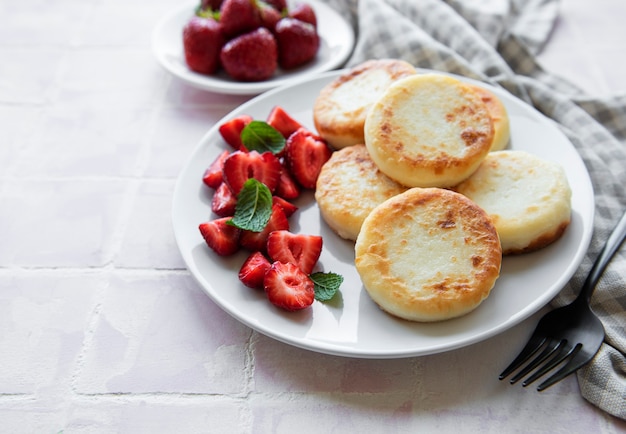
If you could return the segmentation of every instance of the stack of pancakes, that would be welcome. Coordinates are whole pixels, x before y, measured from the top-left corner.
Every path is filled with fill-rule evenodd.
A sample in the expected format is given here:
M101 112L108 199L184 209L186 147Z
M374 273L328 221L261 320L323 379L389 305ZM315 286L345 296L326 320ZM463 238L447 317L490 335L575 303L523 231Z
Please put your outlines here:
M571 211L569 184L560 165L521 151L506 150L510 134L508 114L500 99L486 87L467 83L445 74L419 73L404 61L385 59L368 61L346 72L325 87L316 100L313 111L315 125L319 133L337 150L323 168L317 183L315 196L324 221L341 237L355 241L355 265L368 294L384 310L401 318L417 321L436 321L464 315L477 307L489 294L499 275L502 255L532 252L557 240L569 224Z

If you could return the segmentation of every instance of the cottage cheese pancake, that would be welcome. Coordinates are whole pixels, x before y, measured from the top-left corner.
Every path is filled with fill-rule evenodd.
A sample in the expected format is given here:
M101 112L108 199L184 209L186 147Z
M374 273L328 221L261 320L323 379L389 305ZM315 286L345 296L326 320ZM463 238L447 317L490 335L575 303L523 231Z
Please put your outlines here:
M364 144L364 122L370 107L380 96L389 85L399 79L416 73L413 66L404 61L392 59L380 59L367 61L349 70L323 88L314 104L313 111L314 124L319 134L333 147L337 149L356 144Z
M412 321L440 321L464 315L476 308L490 293L499 275L502 256L497 233L487 214L479 207L464 196L449 190L437 188L413 188L384 202L373 210L364 221L355 245L355 264L364 286L371 298L385 311L395 316Z
M571 213L571 191L564 171L559 164L545 160L523 151L499 151L490 153L472 176L455 188L455 190L473 200L489 214L499 234L504 254L516 254L534 251L550 244L560 238L570 223Z
M372 158L382 172L404 185L411 187L451 187L466 179L477 167L489 151L494 137L494 126L487 107L480 96L469 86L452 77L432 73L428 74L416 74L402 79L392 84L370 110L365 123L365 143Z
M328 225L340 236L346 239L355 240L365 219L374 208L386 200L405 191L406 187L402 186L389 178L380 171L371 159L364 145L353 145L334 152L330 159L323 166L317 181L315 196L321 215Z
M506 149L510 139L510 122L506 108L500 99L490 90L484 87L477 85L469 85L481 98L485 104L492 119L494 127L494 136L490 150L495 151Z

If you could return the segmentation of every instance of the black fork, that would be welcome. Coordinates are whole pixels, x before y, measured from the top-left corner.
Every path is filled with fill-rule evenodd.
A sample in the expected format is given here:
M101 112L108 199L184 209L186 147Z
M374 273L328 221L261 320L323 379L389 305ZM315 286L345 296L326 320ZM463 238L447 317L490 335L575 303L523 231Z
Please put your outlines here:
M537 391L542 391L571 374L589 362L598 351L605 337L603 325L592 311L589 305L591 296L604 270L626 237L626 212L612 232L588 275L578 296L571 304L554 310L542 317L527 344L509 366L500 374L499 379L504 379L520 367L535 354L538 355L511 378L509 383L514 384L524 377L530 375L521 383L524 387L532 383L558 366L562 365L560 369L537 387Z

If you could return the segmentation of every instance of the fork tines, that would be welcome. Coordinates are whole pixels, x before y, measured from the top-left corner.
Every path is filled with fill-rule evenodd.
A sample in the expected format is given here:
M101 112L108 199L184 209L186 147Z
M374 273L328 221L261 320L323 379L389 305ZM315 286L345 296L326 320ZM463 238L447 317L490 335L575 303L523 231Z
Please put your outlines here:
M572 358L558 371L538 386L537 390L541 391L552 385L578 369L587 360L577 360L576 355L582 346L581 344L572 345L564 339L559 340L538 336L532 336L525 347L507 368L500 374L499 379L502 380L511 374L519 368L534 355L540 353L510 379L510 384L514 384L524 377L530 375L522 382L522 386L526 387L538 379L543 376L570 357ZM534 373L530 374L535 369Z

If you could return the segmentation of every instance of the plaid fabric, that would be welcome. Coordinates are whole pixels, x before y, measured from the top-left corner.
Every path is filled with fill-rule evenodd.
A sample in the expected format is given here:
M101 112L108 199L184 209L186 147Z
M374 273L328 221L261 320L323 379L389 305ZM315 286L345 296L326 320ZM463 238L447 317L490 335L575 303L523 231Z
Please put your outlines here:
M575 276L552 302L554 306L564 305L573 300L609 234L626 207L626 196L623 185L626 175L626 96L594 100L569 83L542 70L535 60L535 56L547 41L558 13L558 2L554 0L484 0L478 3L459 0L325 0L351 20L357 33L357 43L347 66L352 66L372 58L397 58L406 60L417 67L450 72L481 80L506 89L557 122L576 147L585 162L593 182L596 204L594 233L588 253ZM619 252L607 269L592 298L592 307L604 323L606 334L605 343L593 361L577 373L582 395L593 404L613 415L626 420L626 251Z

